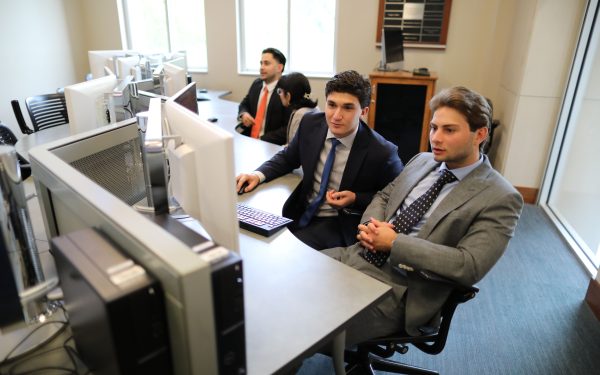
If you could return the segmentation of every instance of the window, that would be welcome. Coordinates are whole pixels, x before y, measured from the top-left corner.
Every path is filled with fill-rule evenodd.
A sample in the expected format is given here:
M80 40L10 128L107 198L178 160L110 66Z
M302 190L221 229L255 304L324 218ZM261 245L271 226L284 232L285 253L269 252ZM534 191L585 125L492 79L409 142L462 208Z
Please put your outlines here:
M205 22L204 0L122 0L123 18L127 44L127 48L144 53L186 51L189 71L207 71L206 33Z
M261 50L273 46L283 52L287 59L285 72L297 71L310 76L331 76L335 71L335 28L336 0L238 0L238 50L240 73L258 73Z

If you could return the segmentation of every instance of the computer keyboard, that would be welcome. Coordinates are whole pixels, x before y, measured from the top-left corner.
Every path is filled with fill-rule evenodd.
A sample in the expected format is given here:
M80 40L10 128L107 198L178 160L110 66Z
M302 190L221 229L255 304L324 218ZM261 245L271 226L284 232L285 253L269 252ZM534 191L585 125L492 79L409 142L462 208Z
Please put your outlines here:
M237 205L237 214L240 226L242 228L267 237L272 235L293 221L293 220L284 217L260 210L256 208L239 203Z

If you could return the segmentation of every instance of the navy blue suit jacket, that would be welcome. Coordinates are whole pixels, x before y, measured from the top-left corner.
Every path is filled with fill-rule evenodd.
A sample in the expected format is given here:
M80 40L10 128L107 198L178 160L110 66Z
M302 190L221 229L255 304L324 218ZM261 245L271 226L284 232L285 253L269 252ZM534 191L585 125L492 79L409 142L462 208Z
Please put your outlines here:
M264 127L264 134L261 138L262 140L280 145L286 144L287 139L286 131L290 115L290 111L282 105L279 95L275 92L273 92L267 106L267 112ZM258 77L252 84L247 94L242 101L239 106L238 114L246 112L255 117L257 112L258 102L263 85L263 81ZM244 131L242 134L249 136L252 127L244 127Z
M340 185L339 191L348 190L356 193L356 199L353 205L346 207L355 211L362 212L368 205L376 192L382 189L402 171L403 165L398 155L398 150L396 146L371 129L362 120L350 152ZM305 114L295 136L288 146L260 166L257 170L263 173L268 181L291 172L298 167L302 167L304 177L285 203L283 209L283 215L296 220L301 216L307 205L309 197L313 190L313 179L317 163L324 144L328 129L324 113ZM360 221L360 214L349 215L347 210L340 210L338 216L342 233L348 245L356 242L357 225Z

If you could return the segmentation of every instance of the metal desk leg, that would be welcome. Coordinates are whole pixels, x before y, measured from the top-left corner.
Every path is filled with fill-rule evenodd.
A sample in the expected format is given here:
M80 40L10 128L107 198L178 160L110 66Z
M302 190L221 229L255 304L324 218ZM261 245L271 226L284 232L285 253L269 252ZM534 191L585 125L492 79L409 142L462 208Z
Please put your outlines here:
M334 338L333 343L333 349L332 356L334 364L335 374L338 375L346 375L345 368L344 356L345 344L345 338L346 334L345 329Z

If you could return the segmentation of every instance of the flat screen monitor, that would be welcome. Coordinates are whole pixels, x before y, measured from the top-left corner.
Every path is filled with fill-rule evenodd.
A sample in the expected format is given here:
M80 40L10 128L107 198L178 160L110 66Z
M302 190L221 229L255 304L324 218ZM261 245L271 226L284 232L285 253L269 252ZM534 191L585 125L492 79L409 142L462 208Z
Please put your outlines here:
M163 83L164 95L169 97L173 95L182 89L187 85L187 70L177 65L169 63L165 63L163 66Z
M181 137L181 143L175 148L173 144L167 146L169 156L170 181L174 197L186 213L200 222L215 243L228 249L239 252L239 226L237 217L236 204L233 146L233 135L218 127L202 119L196 114L176 103L172 97L164 105L166 127L170 135Z
M119 79L123 79L128 76L133 76L136 81L141 79L141 69L139 68L140 60L140 56L129 56L125 57L121 57L117 58L117 76Z
M176 93L172 97L173 101L177 103L191 111L197 114L199 113L198 106L197 97L196 82L192 82L187 85L182 89Z
M382 30L381 50L382 54L382 59L379 70L394 71L403 69L404 56L403 37L403 33L401 28L395 28L387 27Z
M103 77L65 87L64 90L71 134L75 134L92 129L114 122L115 119L110 119L110 104L105 98L105 93L111 93L118 83L117 78L113 75Z
M172 349L175 374L213 374L218 372L217 354L210 265L190 249L188 245L136 210L129 204L88 177L91 172L83 173L72 165L76 162L84 162L93 167L107 162L98 162L98 158L107 156L112 160L105 173L114 175L132 168L132 157L139 153L139 140L137 123L133 119L92 131L84 135L76 135L32 149L29 155L32 167L36 177L36 188L46 231L50 238L84 228L94 227L109 237L137 262L160 281L164 292L170 341ZM131 146L138 142L137 152ZM143 188L143 179L136 184ZM123 157L113 157L115 152Z
M116 65L117 61L115 60L119 57L129 56L134 52L123 50L96 50L92 51L88 51L88 55L90 71L93 79L98 78L105 76L104 68L107 67L113 72L118 72L118 68Z

